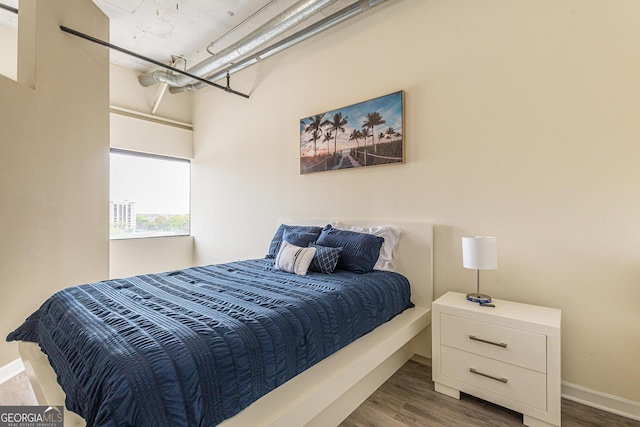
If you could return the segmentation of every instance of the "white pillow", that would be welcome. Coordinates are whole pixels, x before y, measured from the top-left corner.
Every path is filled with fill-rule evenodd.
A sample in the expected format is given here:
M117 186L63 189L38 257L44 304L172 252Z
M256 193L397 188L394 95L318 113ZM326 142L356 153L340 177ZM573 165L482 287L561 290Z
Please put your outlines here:
M283 240L279 251L275 260L275 269L299 275L306 275L309 266L316 252L316 247L305 248L293 245Z
M333 220L330 224L333 228L350 231L370 234L384 238L384 242L380 250L379 258L374 266L374 270L379 270L394 271L395 256L394 252L401 235L401 230L388 226L369 227L353 226L349 226Z

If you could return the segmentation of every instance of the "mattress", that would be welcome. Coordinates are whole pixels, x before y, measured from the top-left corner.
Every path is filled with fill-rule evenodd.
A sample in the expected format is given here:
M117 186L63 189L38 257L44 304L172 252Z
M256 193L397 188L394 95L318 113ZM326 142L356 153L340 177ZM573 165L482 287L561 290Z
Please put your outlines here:
M48 358L66 395L66 406L83 417L90 426L211 426L231 417L267 393L411 306L409 283L401 274L379 271L363 274L341 271L330 274L311 273L301 276L274 270L272 259L258 259L106 281L69 288L53 295L6 339L37 342Z

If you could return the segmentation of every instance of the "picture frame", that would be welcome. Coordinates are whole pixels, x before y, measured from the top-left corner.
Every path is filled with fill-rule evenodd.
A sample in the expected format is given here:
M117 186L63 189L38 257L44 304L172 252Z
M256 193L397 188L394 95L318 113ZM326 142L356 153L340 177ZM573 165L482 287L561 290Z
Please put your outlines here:
M404 163L404 90L392 93L355 104L311 116L300 120L300 174L383 165Z

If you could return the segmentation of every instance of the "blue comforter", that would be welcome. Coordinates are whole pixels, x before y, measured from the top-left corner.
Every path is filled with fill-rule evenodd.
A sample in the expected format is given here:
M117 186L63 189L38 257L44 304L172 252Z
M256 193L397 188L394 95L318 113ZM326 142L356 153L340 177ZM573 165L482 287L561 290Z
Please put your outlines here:
M339 270L330 275L316 273L300 276L273 270L273 260L259 259L107 281L68 288L53 295L6 340L36 341L46 354L66 395L66 407L82 416L89 426L213 426L234 415L262 396L411 306L409 282L400 274L377 271L361 275Z

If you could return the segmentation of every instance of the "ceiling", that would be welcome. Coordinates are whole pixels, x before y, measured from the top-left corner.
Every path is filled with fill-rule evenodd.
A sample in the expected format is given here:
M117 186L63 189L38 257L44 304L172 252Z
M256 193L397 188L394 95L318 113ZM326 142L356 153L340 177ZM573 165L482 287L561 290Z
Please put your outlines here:
M218 52L251 32L288 7L294 4L298 0L92 0L110 19L110 43L169 65L172 59L177 59L176 67L186 69L210 56L206 49L212 42L217 41L210 48L210 52ZM157 67L139 59L111 50L111 62L142 72L147 72ZM285 37L351 4L355 0L338 0L317 15L305 21L281 36L277 40ZM17 15L0 9L0 25L16 28L17 24ZM0 0L0 3L19 9L19 0ZM226 34L247 19L247 21L227 35Z

